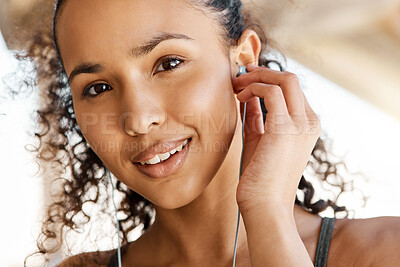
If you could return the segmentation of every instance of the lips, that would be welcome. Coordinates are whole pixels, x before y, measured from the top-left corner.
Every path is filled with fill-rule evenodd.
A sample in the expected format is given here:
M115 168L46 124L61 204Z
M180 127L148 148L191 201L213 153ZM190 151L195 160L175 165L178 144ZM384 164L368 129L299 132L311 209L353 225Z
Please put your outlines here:
M173 175L183 168L184 164L189 156L189 148L191 144L191 137L187 144L183 147L181 151L175 153L165 160L155 164L145 164L143 165L139 163L133 163L136 168L140 172L145 176L149 178L161 179L162 178L172 178Z
M132 159L133 164L134 163L139 163L153 158L158 154L163 154L177 147L181 144L186 140L189 139L189 142L191 138L186 137L186 138L181 139L177 140L163 141L147 147L144 151L141 152Z

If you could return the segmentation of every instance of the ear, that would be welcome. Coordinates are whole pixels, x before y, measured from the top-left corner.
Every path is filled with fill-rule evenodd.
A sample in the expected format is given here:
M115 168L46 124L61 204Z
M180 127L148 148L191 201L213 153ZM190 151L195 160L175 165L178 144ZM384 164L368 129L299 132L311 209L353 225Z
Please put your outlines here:
M261 48L261 43L260 39L255 31L250 29L245 29L242 34L238 41L238 45L231 50L231 69L236 72L232 75L235 76L239 70L236 62L240 65L244 65L251 64L258 65L259 55Z

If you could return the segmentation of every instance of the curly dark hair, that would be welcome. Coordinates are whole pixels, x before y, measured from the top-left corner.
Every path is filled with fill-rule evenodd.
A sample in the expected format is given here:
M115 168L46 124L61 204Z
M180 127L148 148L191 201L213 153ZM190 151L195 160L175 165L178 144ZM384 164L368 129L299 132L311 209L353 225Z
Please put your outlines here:
M34 255L39 254L48 262L48 256L58 251L63 243L65 232L77 231L90 221L92 216L83 210L83 206L89 202L103 208L101 212L113 219L113 214L106 210L111 196L106 193L111 185L106 168L103 163L87 143L77 123L74 113L71 94L66 73L63 67L58 49L55 31L57 19L64 5L67 0L57 0L52 25L47 24L36 32L29 35L25 49L15 55L21 61L28 60L34 64L34 71L37 78L34 82L26 81L33 87L38 87L40 92L41 106L37 111L38 127L34 134L39 143L33 149L39 163L43 166L51 166L54 175L52 179L57 182L57 186L52 191L53 202L49 204L46 217L43 222L41 233L37 240L38 251L31 254L26 257L24 264L27 265L27 260ZM267 56L274 50L261 25L260 20L244 8L240 0L227 1L223 0L190 0L191 6L211 16L220 26L220 39L229 54L229 48L237 45L239 37L246 28L254 30L260 38L262 45L258 65L268 67L274 64L283 72L284 68L281 60ZM334 213L343 212L343 217L348 217L348 209L336 204L340 194L352 188L347 187L347 183L337 171L339 165L345 166L344 161L334 162L329 159L328 138L323 131L312 152L308 166L314 171L315 177L335 188L339 189L339 193L331 200L320 200L313 202L314 192L313 185L302 176L298 187L298 191L302 197L296 197L295 203L313 214L317 214L331 207ZM142 235L150 226L155 215L152 203L117 180L114 188L123 196L118 208L118 214L124 214L124 218L119 220L122 244L128 243L128 233L140 226ZM266 114L263 99L259 99L265 123ZM78 220L82 215L85 220Z

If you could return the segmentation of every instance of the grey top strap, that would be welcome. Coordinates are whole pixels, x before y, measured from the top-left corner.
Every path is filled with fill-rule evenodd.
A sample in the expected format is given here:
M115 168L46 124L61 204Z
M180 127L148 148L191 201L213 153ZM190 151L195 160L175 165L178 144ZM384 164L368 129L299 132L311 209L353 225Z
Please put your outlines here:
M319 237L316 253L315 261L314 263L315 267L326 267L327 263L328 256L331 237L335 221L335 218L332 218L324 217L322 221Z

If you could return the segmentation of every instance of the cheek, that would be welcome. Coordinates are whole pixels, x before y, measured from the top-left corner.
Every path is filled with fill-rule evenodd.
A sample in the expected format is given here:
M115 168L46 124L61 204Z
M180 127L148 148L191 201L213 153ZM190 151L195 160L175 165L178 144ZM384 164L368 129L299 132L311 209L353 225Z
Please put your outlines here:
M197 160L211 159L207 164L211 164L208 169L215 170L225 156L229 148L236 129L237 117L237 105L231 82L229 66L221 65L213 67L208 66L193 72L184 79L180 79L179 84L172 85L168 88L179 88L179 92L176 90L172 90L174 96L169 101L168 117L175 116L174 120L179 121L179 127L184 127L189 130L183 132L179 131L179 134L185 135L197 135L192 145L191 151L196 153ZM211 173L207 177L214 177Z
M229 74L226 67L220 66L219 71L214 69L213 71L206 70L202 72L198 72L193 76L191 76L190 82L192 85L183 86L184 90L184 96L181 101L184 108L191 116L195 128L204 135L228 135L232 133L236 124L236 112L235 99Z
M80 129L86 140L90 145L93 148L95 144L101 137L102 133L100 129L101 127L101 120L100 116L97 112L85 110L84 105L78 104L74 104L74 109L76 117L76 120Z
M118 153L120 145L116 139L117 133L117 127L118 121L115 112L104 112L95 109L93 110L85 109L86 105L82 103L78 103L80 104L74 105L74 109L76 117L76 120L81 131L87 142L100 159L105 163L107 163L115 157L115 153Z
M230 131L236 124L236 112L235 99L231 82L229 68L223 64L210 66L206 66L202 63L202 67L184 74L184 77L177 79L177 83L165 84L166 90L172 94L163 96L168 100L166 105L168 116L172 117L181 124L189 127L191 126L200 130L207 129L214 125L214 126L222 131Z

